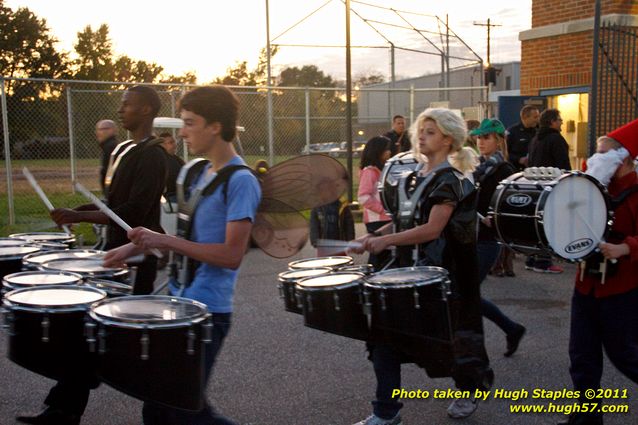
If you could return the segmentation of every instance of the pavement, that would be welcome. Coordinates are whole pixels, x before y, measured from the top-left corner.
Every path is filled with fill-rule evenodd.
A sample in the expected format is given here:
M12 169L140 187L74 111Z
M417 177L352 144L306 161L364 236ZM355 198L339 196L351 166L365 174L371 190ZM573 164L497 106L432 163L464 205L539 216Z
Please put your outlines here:
M244 258L236 290L233 324L217 362L207 391L208 399L222 413L245 425L343 425L355 423L370 414L375 385L374 374L362 342L304 327L302 316L285 312L277 288L277 273L286 270L289 261L316 256L312 247L306 247L300 254L285 260L272 259L257 249L251 249ZM571 388L568 353L570 301L576 269L574 265L562 263L566 271L561 275L540 274L524 270L522 257L518 255L515 264L516 278L502 278L489 276L483 284L483 295L494 302L513 319L525 325L528 331L515 355L508 359L503 356L506 344L504 334L489 321L485 321L486 347L496 376L493 390L526 390L529 394L519 391L523 398L517 401L491 395L471 417L461 420L449 419L446 414L449 398L433 398L433 391L455 389L451 379L430 379L423 370L413 365L403 365L402 385L405 389L429 391L428 399L403 400L403 425L448 424L479 425L501 425L554 424L566 418L563 413L510 413L510 405L572 405L574 400L564 398L553 400L533 398L533 390L558 391ZM0 360L0 425L17 424L13 419L17 414L39 412L44 398L53 381L21 368L3 356ZM141 425L141 402L103 384L92 392L82 425ZM608 400L607 404L628 404L629 413L610 413L605 416L605 425L636 424L638 419L638 386L623 376L606 360L602 387L627 391L627 399ZM7 339L4 330L0 335L0 348L6 351ZM165 373L175 373L167 363ZM365 262L365 257L357 257L355 262ZM359 234L364 229L358 224Z

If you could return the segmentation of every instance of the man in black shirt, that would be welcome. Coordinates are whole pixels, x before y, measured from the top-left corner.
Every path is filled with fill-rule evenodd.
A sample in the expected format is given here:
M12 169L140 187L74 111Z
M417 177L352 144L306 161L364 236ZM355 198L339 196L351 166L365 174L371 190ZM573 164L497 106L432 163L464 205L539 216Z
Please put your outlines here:
M170 132L164 132L158 136L164 141L161 145L167 153L167 160L168 172L166 184L165 197L169 202L176 202L176 181L181 168L185 163L180 157L176 155L177 149L177 144L175 139Z
M383 135L391 140L391 155L393 156L398 153L407 151L411 149L411 142L409 138L408 132L406 130L406 125L405 118L401 115L394 115L392 122L392 130Z
M161 106L159 97L154 89L143 86L132 86L124 93L118 113L123 127L131 133L132 138L128 143L118 144L105 178L105 188L109 207L131 227L144 226L160 232L160 199L165 187L167 170L166 155L161 145L161 140L154 137L152 133L153 120L157 115ZM92 371L79 367L75 370L70 370L50 391L45 401L46 409L38 416L20 416L16 418L19 422L42 425L78 425L88 402L90 390L99 384ZM105 249L111 249L129 243L126 232L109 219L107 215L98 210L93 205L84 205L73 209L58 208L51 212L51 216L58 225L82 222L87 222L107 225L107 241ZM157 257L149 256L139 265L134 288L134 294L147 294L152 291L157 267Z
M117 127L114 121L106 119L97 122L95 129L96 138L102 153L100 169L100 185L104 194L106 194L105 189L104 182L109 163L111 153L114 150L118 143L117 138Z
M528 161L528 154L529 144L536 134L539 122L540 112L537 106L531 105L526 105L521 109L520 114L521 121L515 125L507 129L506 136L509 161L520 171L527 167Z

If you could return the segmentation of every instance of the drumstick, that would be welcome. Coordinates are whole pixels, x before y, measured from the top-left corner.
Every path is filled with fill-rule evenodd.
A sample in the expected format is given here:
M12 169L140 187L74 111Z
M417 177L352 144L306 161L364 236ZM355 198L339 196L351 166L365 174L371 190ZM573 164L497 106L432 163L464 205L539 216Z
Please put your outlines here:
M50 213L54 208L52 204L46 195L37 182L34 176L30 172L27 167L23 167L22 172L28 182L43 202ZM71 235L72 233L67 225L61 225L62 229L68 234Z
M574 210L581 221L585 223L593 237L597 237L595 232L591 226L588 221L586 221L580 212L577 208L574 208ZM603 242L606 242L601 238L600 240L596 241L596 244ZM618 261L615 259L611 259L610 261L615 264ZM606 265L607 259L606 257L604 261L605 261L604 267L606 270ZM604 271L603 273L603 279L604 277ZM604 284L604 278L603 280L602 284L603 282Z
M92 202L99 210L105 214L123 229L127 232L132 229L131 227L109 208L98 198L94 194L89 191L80 183L76 181L74 184L75 188ZM153 254L159 258L163 258L162 253L158 249L154 248L150 250Z

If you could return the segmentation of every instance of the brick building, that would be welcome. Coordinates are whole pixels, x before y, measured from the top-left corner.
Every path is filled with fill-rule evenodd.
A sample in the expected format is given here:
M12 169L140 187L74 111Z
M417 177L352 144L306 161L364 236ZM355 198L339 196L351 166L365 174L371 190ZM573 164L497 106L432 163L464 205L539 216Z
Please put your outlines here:
M560 109L564 121L563 134L570 144L570 153L573 165L580 163L579 158L587 156L587 124L592 76L595 0L533 0L532 9L532 28L518 34L521 41L521 60L520 85L521 95L546 96L548 107ZM638 0L601 0L601 22L618 24L631 29L638 27ZM638 57L635 45L618 43L618 50L622 46L628 69L632 68ZM638 91L638 83L635 72L630 72L632 81L628 81L628 85ZM619 105L599 105L615 111L627 109ZM602 134L610 129L600 126L597 134ZM628 116L620 119L627 121L632 118Z

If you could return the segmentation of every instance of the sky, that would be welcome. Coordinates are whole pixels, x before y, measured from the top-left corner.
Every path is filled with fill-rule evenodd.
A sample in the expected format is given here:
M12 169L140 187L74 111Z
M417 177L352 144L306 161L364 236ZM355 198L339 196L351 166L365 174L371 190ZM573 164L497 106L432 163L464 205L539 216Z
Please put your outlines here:
M12 8L27 7L46 21L51 33L59 40L58 49L72 52L79 33L89 24L95 29L103 23L108 24L115 53L161 64L166 74L180 74L194 70L200 83L210 81L238 62L247 61L250 68L256 65L260 50L266 46L266 0L183 0L179 2L163 0L111 0L107 2L90 0L5 0L5 5ZM351 42L353 46L369 46L352 50L352 75L381 74L387 78L390 74L390 42L395 45L395 73L398 78L422 75L440 69L440 56L413 52L404 49L423 50L434 53L446 42L438 34L447 14L450 29L468 45L469 49L454 37L450 38L451 53L460 58L451 60L452 67L471 63L477 55L486 60L487 28L473 25L491 18L491 23L501 25L492 28L491 63L521 60L518 33L531 27L531 0L493 0L479 4L474 0L425 1L421 0L363 0L363 3L351 0ZM283 45L304 44L340 46L345 45L345 4L340 0L269 0L270 30L271 43ZM315 65L337 79L345 79L345 48L317 48L282 46L272 60L273 75L287 66ZM428 32L419 33L398 27L408 25ZM370 6L364 3L394 8L399 13ZM299 23L318 8L316 13Z

